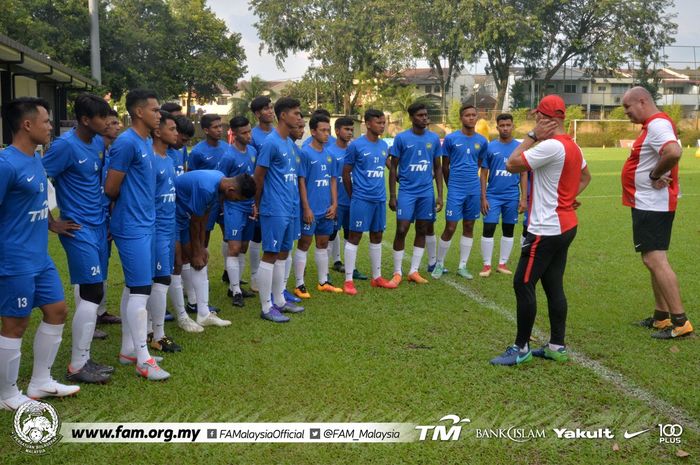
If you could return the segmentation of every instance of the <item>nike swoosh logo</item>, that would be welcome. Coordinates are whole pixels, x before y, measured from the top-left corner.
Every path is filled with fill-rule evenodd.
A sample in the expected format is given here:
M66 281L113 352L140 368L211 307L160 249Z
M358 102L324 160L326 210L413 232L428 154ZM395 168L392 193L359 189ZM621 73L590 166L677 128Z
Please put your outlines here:
M78 160L78 163L81 164L85 163L87 160L87 158L86 158L82 160Z
M206 157L205 160L209 160L213 158L213 156L208 156L210 157Z
M318 163L318 160L314 160L316 161L311 161L311 164L315 164Z
M285 151L282 155L283 157L287 157L288 153L286 152Z
M238 168L243 167L245 163L240 163L242 164L237 165Z
M25 179L27 179L27 182L31 182L35 177L35 175L32 176Z
M145 153L141 155L142 157L143 158L144 158L148 155Z
M640 435L649 431L650 431L650 429L646 429L644 430L632 433L627 433L629 432L625 431L624 436L625 439L630 439Z
M463 144L455 144L456 147L459 147L465 145Z
M407 149L409 149L415 146L414 144L412 145L407 145Z
M158 172L161 174L161 175L165 173L165 170L162 170Z
M42 388L42 392L52 395L54 395L58 394L58 389L51 390L43 389Z
M493 155L497 155L501 153L499 152L494 152Z
M363 153L363 157L364 155L365 157L370 155L371 153L372 152L370 152Z

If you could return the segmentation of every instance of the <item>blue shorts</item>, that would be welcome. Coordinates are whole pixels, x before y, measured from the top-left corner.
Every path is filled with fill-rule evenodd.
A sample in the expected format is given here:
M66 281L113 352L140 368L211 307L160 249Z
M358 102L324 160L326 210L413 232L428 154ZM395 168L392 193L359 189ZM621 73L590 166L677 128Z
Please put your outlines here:
M488 214L484 216L483 223L498 223L501 217L503 224L517 224L519 200L511 200L500 199L496 197L492 198L487 196L487 200L489 204L489 210Z
M122 265L125 283L126 287L146 286L151 285L152 281L154 264L152 249L153 234L146 234L137 238L133 238L113 237L118 250Z
M98 227L82 226L80 230L73 231L75 238L59 234L59 239L66 253L70 276L71 284L89 284L100 283L107 280L109 249L107 239L107 229L106 223Z
M352 198L350 207L349 230L357 232L383 232L386 227L386 205L385 201L373 201L373 202Z
M457 222L461 220L467 220L469 221L478 219L481 208L481 199L480 194L466 194L448 191L445 211L446 221Z
M173 234L169 236L161 236L153 238L153 256L154 258L153 277L171 276L174 268L175 250L175 242Z
M262 235L262 248L264 252L277 253L281 251L289 251L293 248L295 225L299 223L295 217L281 216L261 216L260 220Z
M254 221L248 217L253 213L230 206L226 202L224 217L224 232L223 236L225 241L250 241L253 237L255 225Z
M324 216L316 216L314 221L310 224L302 224L301 234L305 236L311 236L315 235L320 236L330 236L334 230L335 220L325 218Z
M25 318L29 316L33 308L60 302L65 299L61 280L52 260L49 258L46 267L41 272L14 276L0 276L0 316L5 317Z
M412 222L416 220L433 222L436 220L435 213L435 200L434 195L424 196L419 197L409 194L404 194L399 190L397 202L397 220L407 220Z
M300 210L298 214L295 218L294 225L294 229L293 234L294 240L298 240L301 237L302 223L303 222L301 210Z
M334 228L334 232L339 230L342 228L345 232L349 231L349 225L350 209L349 205L338 205L336 212L336 218Z

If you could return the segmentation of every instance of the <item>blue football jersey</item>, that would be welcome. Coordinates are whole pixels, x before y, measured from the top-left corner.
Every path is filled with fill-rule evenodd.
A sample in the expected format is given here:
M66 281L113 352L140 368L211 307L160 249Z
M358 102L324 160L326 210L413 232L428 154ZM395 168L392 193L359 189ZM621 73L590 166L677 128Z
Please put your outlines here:
M417 196L426 196L433 195L433 174L434 160L442 155L442 151L439 136L435 133L427 130L421 135L415 134L411 128L397 135L392 146L389 151L390 155L398 159L397 172L400 192Z
M267 168L260 207L260 214L268 216L295 216L295 206L298 201L297 167L298 161L297 148L290 138L283 139L275 129L265 140L257 158L257 166Z
M90 143L83 142L78 136L74 128L53 141L42 160L43 165L47 176L54 179L54 186L56 190L56 199L63 219L70 220L82 225L93 226L101 225L105 220L105 212L102 207L103 203L102 170L104 144L100 135L94 137Z
M114 204L110 221L110 229L113 236L128 238L141 236L145 234L152 234L155 222L155 192L156 180L155 171L153 167L154 156L151 138L142 138L130 127L115 140L110 148L109 169L126 173L120 188L120 193Z
M12 145L0 152L0 226L3 236L0 242L0 276L15 276L43 271L50 261L48 250L48 219L49 207L47 194L48 190L47 180L40 155L28 156Z
M173 161L177 176L184 174L185 170L185 166L186 166L184 158L183 150L186 147L182 147L184 148L179 150L172 148L167 148L166 153Z
M386 142L380 139L376 142L371 142L364 135L359 138L351 142L348 148L345 159L345 165L352 165L352 195L356 198L367 201L386 201L386 191L384 177L386 160L388 156L388 146Z
M215 169L224 153L226 153L230 148L229 144L220 140L216 146L209 145L205 139L194 146L189 155L189 170L211 170Z
M299 176L305 178L308 204L315 216L323 216L331 205L332 201L331 190L331 179L336 176L334 171L335 161L325 149L318 151L310 143L302 149L299 171Z
M170 156L161 156L155 153L154 160L154 168L156 172L156 194L155 198L156 208L156 234L160 236L167 234L173 234L175 230L176 204L176 190L174 182L177 176L175 167Z
M188 172L175 178L176 195L176 210L178 230L184 229L187 225L191 216L202 216L209 212L214 205L219 201L219 185L224 177L224 174L217 170L197 170Z
M224 155L217 166L217 170L222 172L227 177L234 177L241 174L248 174L252 176L254 173L257 154L255 148L249 144L246 148L246 152L242 153L232 144L231 149ZM227 202L231 207L247 212L252 212L252 207L254 203L254 197L248 200L232 202Z
M486 193L490 197L494 197L505 200L515 200L519 199L520 189L520 175L511 173L506 170L506 162L511 154L520 143L518 140L513 140L506 145L497 139L488 143L488 149L485 157L482 161L481 167L489 170L488 184Z
M481 135L477 133L471 136L466 136L460 129L446 136L443 142L443 156L449 158L450 164L449 169L448 190L453 189L464 194L475 195L480 195L480 180L478 175L479 163L485 156L488 146L488 141Z
M347 193L343 184L342 175L345 163L345 157L347 152L347 148L340 148L336 142L325 149L333 157L334 163L334 168L333 170L337 179L337 201L339 206L350 206L350 198Z
M259 153L262 147L263 143L268 135L272 133L275 130L265 131L258 126L253 127L251 132L252 138L250 145L252 145L256 150Z

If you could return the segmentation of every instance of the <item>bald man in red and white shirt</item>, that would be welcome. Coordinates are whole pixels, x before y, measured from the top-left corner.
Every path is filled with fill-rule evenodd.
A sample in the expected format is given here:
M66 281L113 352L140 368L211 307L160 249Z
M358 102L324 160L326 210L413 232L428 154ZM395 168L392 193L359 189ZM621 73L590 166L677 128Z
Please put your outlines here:
M622 203L631 208L634 246L651 275L656 308L653 316L642 321L642 326L658 330L651 337L662 339L670 339L690 335L693 331L693 327L686 317L681 299L678 280L667 258L679 190L678 177L678 164L682 153L682 149L676 135L675 125L666 114L658 110L650 93L642 87L634 87L625 93L622 102L627 116L634 123L642 124L641 133L634 143L631 152L622 169Z
M569 360L565 345L566 318L568 307L563 285L563 277L566 265L568 249L576 234L578 222L575 209L580 205L576 198L589 184L591 177L580 148L564 130L565 106L560 96L548 95L541 100L536 110L536 126L510 156L506 164L507 170L512 173L530 171L531 187L528 233L523 245L520 260L514 276L514 287L517 304L517 334L514 345L507 348L505 352L490 361L495 365L516 365L527 362L534 356L560 361ZM537 310L535 286L540 279L547 295L551 330L549 343L541 348L531 351L528 344L534 324Z

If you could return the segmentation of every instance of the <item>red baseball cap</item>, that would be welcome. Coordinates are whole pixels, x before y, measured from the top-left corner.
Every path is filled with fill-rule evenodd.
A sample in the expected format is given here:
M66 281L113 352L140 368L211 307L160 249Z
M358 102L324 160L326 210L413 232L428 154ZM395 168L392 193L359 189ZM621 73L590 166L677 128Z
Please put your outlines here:
M557 118L564 119L566 114L566 109L565 104L563 100L560 96L556 95L548 95L543 97L537 106L536 111L542 114L551 118Z

